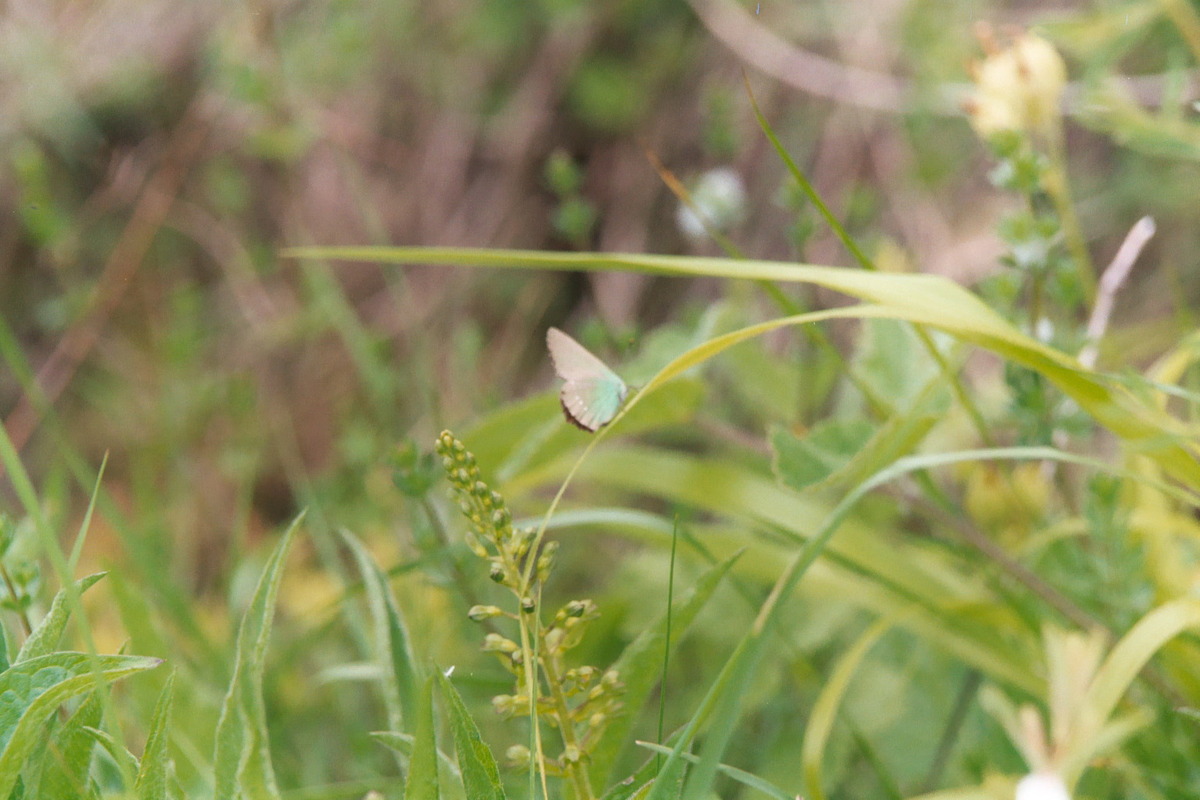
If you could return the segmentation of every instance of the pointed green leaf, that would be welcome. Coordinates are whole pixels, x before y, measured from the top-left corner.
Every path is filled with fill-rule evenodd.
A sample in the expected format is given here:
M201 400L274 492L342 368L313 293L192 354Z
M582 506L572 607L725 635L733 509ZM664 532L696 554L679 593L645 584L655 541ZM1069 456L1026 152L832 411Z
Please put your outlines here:
M265 712L261 690L266 651L285 559L303 514L293 522L268 560L240 625L236 645L234 670L217 725L214 752L214 796L221 798L247 797L253 800L269 799L278 800L279 794L271 764Z
M393 593L384 574L371 555L356 537L343 531L343 538L352 552L362 575L374 625L375 643L385 678L382 682L383 695L388 711L388 726L394 730L405 730L403 723L406 714L412 714L417 702L417 673L411 649L409 637Z
M135 785L135 793L138 800L169 800L168 786L170 775L170 762L168 747L171 712L173 704L173 691L175 675L173 672L168 678L157 702L151 723L151 727L140 762Z
M415 731L412 752L409 764L409 772L405 786L405 800L439 800L438 758L433 713L433 698L434 678L431 674L425 681L420 692L418 704L414 707L410 706L410 711L415 717Z
M56 648L67 623L70 613L68 588L63 588L57 592L52 602L50 610L26 640L18 653L14 663L18 663L50 653ZM75 591L81 594L106 575L106 572L100 572L85 577L75 582Z
M0 674L0 797L7 797L15 785L22 768L31 754L46 746L41 728L62 703L71 698L95 689L97 680L110 682L159 665L161 659L133 656L109 656L61 652L28 660Z
M463 784L466 791L467 800L504 800L505 796L496 761L488 746L483 742L478 729L458 693L446 676L437 670L436 676L449 712L449 719L455 743Z

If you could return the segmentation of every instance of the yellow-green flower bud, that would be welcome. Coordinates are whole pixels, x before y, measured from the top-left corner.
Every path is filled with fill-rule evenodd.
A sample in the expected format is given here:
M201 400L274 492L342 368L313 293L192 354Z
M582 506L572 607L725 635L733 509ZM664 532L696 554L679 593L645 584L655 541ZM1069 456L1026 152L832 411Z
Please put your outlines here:
M484 652L495 652L512 653L519 650L519 645L515 642L497 633L488 633L485 637L483 648Z

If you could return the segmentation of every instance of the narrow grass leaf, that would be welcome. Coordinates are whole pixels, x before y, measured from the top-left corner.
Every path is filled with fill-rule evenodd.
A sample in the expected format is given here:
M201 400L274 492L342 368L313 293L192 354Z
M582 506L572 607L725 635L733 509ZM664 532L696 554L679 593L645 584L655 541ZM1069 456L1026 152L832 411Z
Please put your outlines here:
M855 672L871 648L892 625L890 621L880 620L870 626L840 658L826 681L810 713L803 740L801 752L801 765L809 800L824 800L825 796L822 788L821 769L826 747L840 706Z
M97 679L110 682L158 666L161 659L145 657L61 652L35 658L13 666L0 675L0 797L8 797L15 785L22 768L33 754L45 748L46 742L41 729L62 703L73 697L97 689Z
M278 800L279 796L271 764L265 714L261 690L266 651L285 559L303 514L290 526L267 562L239 628L234 659L234 670L217 725L214 752L214 797L233 798L244 795L252 800Z
M418 678L408 633L393 593L383 572L362 543L348 531L341 534L353 554L362 575L374 626L375 642L386 677L382 682L383 693L388 712L388 725L393 730L404 730L403 722L406 714L412 714L417 704L417 686Z
M433 709L434 676L430 675L424 682L416 705L409 707L410 714L414 717L414 726L415 730L407 780L405 786L405 800L439 800L438 758Z
M491 751L483 741L478 729L456 689L445 675L436 670L436 677L449 712L449 719L455 743L462 780L467 800L504 800L505 796L496 761Z
M168 749L171 715L173 706L175 674L173 672L168 678L157 702L151 721L151 725L137 773L135 785L135 794L138 800L169 800L170 758Z
M665 642L667 618L665 613L627 646L613 666L620 675L626 689L623 700L626 710L609 724L591 752L591 772L595 789L599 789L612 778L611 771L622 748L628 740L630 732L637 721L637 710L642 708L651 692L661 677L662 654L664 645L674 647L712 596L739 557L739 553L706 571L698 580L689 594L676 603L672 611L671 642Z
M1072 729L1075 734L1066 745L1064 774L1069 786L1076 780L1096 753L1098 735L1133 680L1153 655L1172 638L1189 629L1200 628L1200 600L1184 599L1170 602L1148 613L1118 642L1101 665L1087 691Z
M14 664L51 653L57 647L70 615L69 591L65 587L57 592L46 615L26 640L17 655ZM106 572L99 572L85 577L75 582L75 589L80 595L106 575Z

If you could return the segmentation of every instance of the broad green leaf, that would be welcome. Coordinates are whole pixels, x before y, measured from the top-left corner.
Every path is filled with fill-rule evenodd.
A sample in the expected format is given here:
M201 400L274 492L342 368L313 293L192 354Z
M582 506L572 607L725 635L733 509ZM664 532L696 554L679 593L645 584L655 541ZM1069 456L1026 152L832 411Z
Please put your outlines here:
M94 691L80 706L65 724L53 732L52 746L44 748L41 754L41 775L34 778L28 770L25 776L25 789L28 796L35 797L62 798L89 797L92 792L89 775L95 742L87 730L100 724L103 710L100 693Z
M138 800L169 800L170 758L168 749L171 715L173 705L175 673L172 673L168 678L156 705L151 721L151 726L140 762L135 785L135 794Z
M863 322L853 360L855 375L893 410L911 406L918 395L924 391L929 382L939 377L937 365L927 352L911 326L891 319L870 319Z
M27 660L48 654L56 648L70 616L68 589L64 588L57 592L52 602L50 610L26 640L18 653L14 663L20 663ZM107 572L100 572L85 577L75 582L75 590L81 594L105 576Z
M447 677L438 670L435 674L448 709L451 728L455 742L459 765L467 800L504 800L505 796L496 761L488 746L484 743L476 726L457 691Z
M240 625L234 657L234 670L217 725L214 752L214 796L220 798L246 797L252 800L276 800L280 797L271 764L265 712L261 690L266 651L285 559L302 516L293 522L268 560Z
M840 706L856 670L871 648L892 625L891 621L879 620L866 630L849 650L842 655L826 681L810 713L803 740L801 755L801 764L809 799L814 800L824 800L825 796L821 783L821 769L825 748Z
M866 419L841 419L831 418L818 423L802 438L783 428L777 426L769 433L773 455L773 469L780 482L793 489L801 490L826 480L849 463L852 457L867 445L877 426Z
M161 659L133 656L91 655L83 653L61 652L28 660L0 674L0 797L7 797L14 787L23 766L31 755L46 746L42 728L62 703L73 697L97 689L97 681L111 682L143 670L152 669L161 663Z
M741 554L736 554L702 574L687 596L675 603L671 619L671 642L665 643L667 617L666 613L628 645L613 665L626 687L622 700L626 710L610 723L591 752L591 775L595 789L601 789L612 777L611 772L621 748L626 744L637 719L637 711L642 708L661 675L664 644L674 648L711 597Z
M353 553L363 579L374 626L375 644L385 677L382 683L383 694L388 711L388 725L394 730L404 730L403 721L417 706L417 672L411 650L410 639L387 579L370 554L357 538L347 532L343 532L343 538Z
M439 800L438 758L433 710L433 700L434 676L431 675L425 679L416 705L409 708L411 715L415 717L413 726L415 731L405 790L405 800Z
M933 327L1043 374L1101 424L1125 441L1134 452L1156 460L1171 476L1200 488L1200 467L1195 446L1182 423L1150 405L1104 375L1082 367L1076 359L1023 334L963 287L937 275L888 273L755 260L649 255L509 251L463 248L377 247L335 247L331 248L297 248L285 251L284 256L378 262L472 265L536 270L627 271L666 275L811 283L861 299L870 305L782 318L718 337L680 356L627 403L625 413L662 383L739 342L781 327L837 317L896 319Z

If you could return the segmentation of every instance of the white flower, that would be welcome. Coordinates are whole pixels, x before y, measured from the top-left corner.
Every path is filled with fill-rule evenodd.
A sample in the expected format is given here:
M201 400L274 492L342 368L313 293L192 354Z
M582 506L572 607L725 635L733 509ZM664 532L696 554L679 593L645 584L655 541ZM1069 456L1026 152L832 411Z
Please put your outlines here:
M724 167L710 170L701 176L691 194L693 208L681 202L676 213L676 222L682 232L689 237L698 239L707 236L706 229L723 230L732 227L743 217L747 200L744 184L740 177L732 168Z
M1053 772L1040 772L1027 775L1018 782L1015 793L1015 800L1071 800L1066 786L1061 777Z

